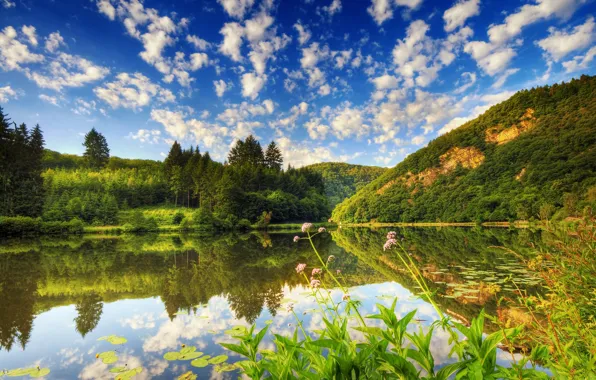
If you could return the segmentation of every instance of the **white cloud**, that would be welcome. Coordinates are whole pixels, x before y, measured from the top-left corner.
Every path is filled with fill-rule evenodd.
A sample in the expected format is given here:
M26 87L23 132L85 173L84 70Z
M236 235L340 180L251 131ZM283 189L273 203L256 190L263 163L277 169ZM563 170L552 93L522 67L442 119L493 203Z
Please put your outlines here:
M97 2L97 6L100 13L102 13L107 16L110 20L114 21L115 19L116 14L116 10L109 0L100 0Z
M2 0L2 6L6 9L8 9L16 6L16 3L14 1L6 0Z
M181 112L174 112L169 110L159 109L153 109L150 114L152 120L161 124L162 124L168 134L177 139L183 139L188 134L189 128L184 120L185 114Z
M13 99L17 99L18 95L16 91L9 86L3 86L5 87L0 87L0 103L4 103L8 102L11 98Z
M299 35L298 40L300 45L303 45L307 43L310 39L312 35L310 31L304 26L299 22L294 24L294 28L298 31Z
M311 68L315 67L320 60L328 58L330 56L330 52L328 46L320 47L319 42L312 42L308 48L302 48L302 58L300 59L301 67L304 69Z
M341 11L342 7L341 0L332 0L331 4L328 6L324 6L322 9L330 16L332 16L337 13Z
M377 90L381 90L392 89L397 88L399 82L397 78L391 75L386 74L372 79L371 79Z
M341 69L350 61L352 53L352 49L348 50L340 51L338 55L335 58L335 62L336 62L335 66L336 68Z
M234 22L230 23L226 23L219 32L225 37L222 43L219 47L219 51L223 54L231 58L233 61L240 62L242 58L240 50L242 43L242 38L244 34L244 29L239 23Z
M186 40L187 42L191 44L197 49L202 51L206 50L211 47L211 43L205 40L193 35L187 35Z
M138 140L142 143L156 144L159 143L161 135L161 131L155 130L140 129L135 133L130 132L129 137L135 140ZM142 321L132 318L124 321L124 325L129 324L133 329L142 328L151 328L155 326L154 321L148 321L154 323L149 323L143 326L139 325Z
M95 101L91 100L92 101L87 101L81 98L77 98L74 103L74 107L70 110L73 112L81 116L88 116L92 114L97 109L97 105Z
M217 81L213 81L215 91L218 97L223 97L224 93L228 90L229 87L227 83L223 80L219 80Z
M321 162L330 161L339 161L339 158L334 155L328 147L317 146L313 147L306 143L301 143L296 141L292 141L290 138L283 136L276 140L277 144L281 151L284 158L284 163L296 167L301 167Z
M314 140L320 139L323 140L325 139L329 130L329 126L322 123L320 118L315 118L310 120L305 124L309 137Z
M96 96L106 102L114 109L122 107L134 110L138 110L150 104L154 99L160 103L173 102L177 99L171 91L151 82L149 78L140 73L135 73L131 75L124 73L117 75L117 81L106 83L102 86L94 89Z
M40 94L38 98L45 102L53 105L59 107L59 101L58 97L54 96L50 96L45 94Z
M520 70L517 68L513 68L507 70L501 74L493 84L491 87L497 89L502 87L508 78L510 76L518 72Z
M58 91L65 87L81 87L87 84L102 79L110 73L108 68L96 65L89 61L81 57L64 53L60 53L49 65L44 72L35 72L28 70L26 72L27 77L35 82L39 87L52 89Z
M517 56L516 53L511 47L505 46L498 46L482 41L473 41L466 44L464 51L472 56L476 61L479 67L487 74L493 76L506 69L513 57Z
M340 111L331 122L331 128L336 137L342 140L348 137L360 137L368 132L368 125L364 124L364 119L361 111L355 108L346 107Z
M367 8L367 12L374 18L376 23L380 26L386 21L393 18L393 14L394 8L401 6L406 7L409 12L415 10L422 4L423 0L372 0L371 5Z
M329 84L325 84L321 86L318 91L318 94L322 96L326 96L330 94L331 92L331 88Z
M66 43L64 42L64 38L61 36L59 31L52 33L46 38L45 47L45 49L49 52L53 53L57 51L60 47L61 46L66 46Z
M488 29L488 33L490 41L496 44L501 44L507 42L521 33L523 27L533 24L533 23L555 17L565 20L571 16L580 5L586 3L586 0L535 0L535 4L526 4L520 7L518 11L507 16L503 24L493 25Z
M594 28L595 26L594 17L590 16L585 23L577 26L572 30L558 30L553 27L549 28L549 37L536 42L538 46L539 46L548 53L549 57L555 61L558 61L573 51L584 49L591 45L595 38Z
M224 9L228 15L234 18L240 19L240 20L244 18L245 13L251 8L254 3L254 0L218 0L218 2Z
M21 30L27 37L29 42L32 46L36 46L38 45L38 41L36 33L36 28L32 26L28 26L24 25Z
M463 72L461 76L462 80L466 79L466 83L462 84L461 86L454 90L454 93L459 94L463 93L464 92L472 86L476 81L477 77L476 73L470 72Z
M247 97L253 99L253 100L257 98L259 93L264 86L267 80L267 75L258 75L254 73L246 73L241 76L242 92L242 96Z
M589 65L593 60L596 55L596 46L588 50L585 55L581 56L577 56L570 60L562 63L563 67L565 68L567 73L569 73L588 68Z
M273 24L274 20L271 16L263 12L261 12L252 19L246 20L244 28L245 32L245 35L249 42L254 43L261 41L265 36L267 29Z
M445 11L443 15L443 19L445 23L444 31L450 32L454 30L458 27L463 26L468 18L478 15L480 12L479 8L479 4L480 0L460 0L454 5Z
M194 53L190 55L191 60L190 61L190 70L195 71L201 68L206 67L209 63L209 59L207 54L205 53Z
M264 105L268 113L271 114L274 112L275 107L274 103L271 99L267 99L263 101L263 105Z
M414 136L411 140L411 144L414 145L422 145L425 141L426 140L424 136L425 135L417 135L419 136Z
M0 33L0 68L5 71L17 70L21 70L21 65L26 64L40 62L44 61L44 56L30 52L28 46L16 40L17 34L16 30L11 26L6 26Z

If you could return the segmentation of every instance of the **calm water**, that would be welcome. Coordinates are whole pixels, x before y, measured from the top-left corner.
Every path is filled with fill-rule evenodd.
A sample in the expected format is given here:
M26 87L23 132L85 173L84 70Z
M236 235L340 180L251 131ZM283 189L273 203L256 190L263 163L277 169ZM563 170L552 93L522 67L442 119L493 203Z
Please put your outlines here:
M230 364L240 359L220 347L218 343L234 341L224 332L236 326L269 325L272 333L291 334L295 327L294 317L286 312L285 304L291 300L310 331L322 328L321 317L312 311L316 305L294 270L297 263L304 262L311 268L318 263L306 240L292 243L293 234L254 234L211 237L189 236L84 237L65 240L39 239L0 241L0 369L39 366L52 370L47 379L110 379L116 377L108 371L115 366L142 367L143 371L134 378L173 378L189 370L204 378L237 378L236 372L218 372L216 367L194 368L186 361L165 361L162 356L167 352L180 350L182 344L191 345L212 356L228 354ZM502 314L508 310L498 310L496 299L513 291L506 278L512 276L517 284L533 291L539 289L539 283L519 265L513 256L492 246L505 246L521 253L544 241L540 233L499 229L449 229L409 229L399 231L407 248L438 295L437 300L443 310L461 321L468 321L483 308L491 315ZM390 305L394 296L399 298L397 312L401 316L416 308L421 325L427 326L437 317L430 305L414 297L415 284L402 269L396 255L381 250L387 230L345 229L316 237L318 251L337 256L335 267L341 269L353 298L363 301L363 314L376 313L376 303ZM432 345L437 365L449 363L447 336L437 331ZM119 361L108 365L95 358L95 354L116 349ZM118 347L97 339L109 335L123 336L129 341ZM511 356L500 351L499 361L505 365ZM263 344L272 349L270 334ZM486 333L495 327L486 325Z

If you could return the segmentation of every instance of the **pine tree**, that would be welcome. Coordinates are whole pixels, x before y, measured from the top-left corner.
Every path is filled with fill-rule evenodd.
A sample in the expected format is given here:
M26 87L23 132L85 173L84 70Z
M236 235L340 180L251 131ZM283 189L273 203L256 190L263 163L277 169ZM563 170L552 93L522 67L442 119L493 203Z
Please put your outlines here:
M283 158L281 152L273 140L268 146L265 155L265 163L268 168L274 169L279 171L282 167L283 163Z
M86 148L84 155L89 167L96 169L103 168L108 163L110 155L109 154L110 151L105 137L94 128L90 132L85 135L85 140L83 144Z

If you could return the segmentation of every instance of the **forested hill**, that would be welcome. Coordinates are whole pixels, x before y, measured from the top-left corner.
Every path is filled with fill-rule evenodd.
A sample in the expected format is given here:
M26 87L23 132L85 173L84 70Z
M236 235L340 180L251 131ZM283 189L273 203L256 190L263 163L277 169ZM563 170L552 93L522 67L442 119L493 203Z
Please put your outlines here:
M481 116L430 142L428 146L411 155L335 208L332 218L337 222L416 222L503 221L515 219L548 218L562 218L569 215L582 215L596 209L596 77L584 76L570 82L520 91L506 101L492 107Z
M85 157L78 155L61 153L48 149L44 149L44 153L42 159L42 165L43 169L70 169L87 168L87 163ZM161 169L163 166L163 162L154 160L142 159L128 159L113 156L109 158L105 167L112 170L123 169Z
M386 168L371 166L356 165L338 162L327 162L310 165L305 167L322 175L325 187L325 192L329 202L330 207L333 208L339 203L355 194L359 190L377 178L387 170Z

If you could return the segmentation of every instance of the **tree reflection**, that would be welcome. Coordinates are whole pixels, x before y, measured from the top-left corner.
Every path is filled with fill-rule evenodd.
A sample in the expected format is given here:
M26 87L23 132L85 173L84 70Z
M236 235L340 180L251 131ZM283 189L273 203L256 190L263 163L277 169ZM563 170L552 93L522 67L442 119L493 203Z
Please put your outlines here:
M99 322L103 311L103 304L101 296L95 293L90 293L90 294L83 296L81 300L75 306L78 316L74 319L76 330L80 333L83 338L90 332L93 331Z

